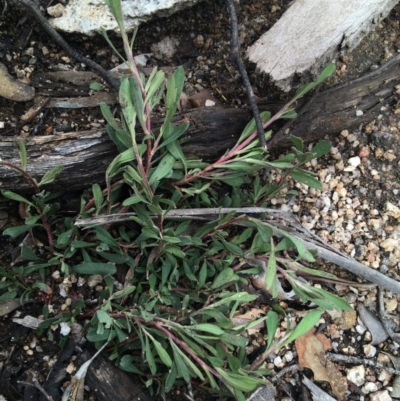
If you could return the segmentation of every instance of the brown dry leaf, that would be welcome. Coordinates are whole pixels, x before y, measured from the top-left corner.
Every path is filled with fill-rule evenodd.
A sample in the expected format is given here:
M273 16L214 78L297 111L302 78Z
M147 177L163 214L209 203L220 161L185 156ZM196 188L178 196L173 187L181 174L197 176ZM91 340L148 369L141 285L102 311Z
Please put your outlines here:
M62 397L62 401L84 401L84 392L85 378L89 367L92 362L103 349L107 346L108 342L106 342L94 355L93 357L83 364L75 375L73 376Z
M325 350L331 349L331 343L327 337L320 333L314 334L316 330L312 329L306 334L302 336L295 341L295 345L297 350L299 361L299 365L310 369L313 371L315 380L320 381L326 381L330 383L333 392L339 400L343 400L347 390L347 383L346 379L335 366L326 356Z
M182 92L179 99L177 106L179 111L184 111L190 109L191 107L190 103L186 94L187 93Z
M8 219L8 213L3 211L0 211L0 229L7 223Z
M233 317L232 320L233 325L236 326L246 324L255 320L265 315L265 311L261 310L263 309L252 308L252 309L248 311L243 314L240 314L240 312L236 312ZM259 329L265 327L265 322L260 322L259 324L247 330L250 335L255 333L259 331Z
M220 102L217 99L212 96L211 91L210 89L204 89L194 95L190 96L187 100L188 100L192 108L194 108L205 107L206 105L207 100L210 101L214 102L216 104Z

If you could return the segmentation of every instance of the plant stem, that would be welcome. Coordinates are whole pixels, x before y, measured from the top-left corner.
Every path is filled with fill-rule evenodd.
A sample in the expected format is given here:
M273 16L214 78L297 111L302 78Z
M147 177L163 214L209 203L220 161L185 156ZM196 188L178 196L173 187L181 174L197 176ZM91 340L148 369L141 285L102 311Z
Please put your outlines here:
M122 39L123 39L124 51L128 59L129 67L131 71L139 86L142 93L143 101L145 101L146 95L145 89L142 82L136 63L133 56L131 46L130 48L129 40L124 27L121 27ZM145 136L151 136L151 114L149 102L145 102L144 108L146 119L145 127L142 127L144 131ZM152 153L152 139L146 140L147 150L146 163L144 169L146 176L150 168Z
M31 184L35 191L35 193L39 193L40 191L40 189L33 177L31 175L21 168L11 163L9 163L5 161L0 161L0 164L8 167L13 169L17 171Z
M155 327L162 332L175 343L178 345L193 359L205 370L207 370L219 379L224 382L229 389L229 386L218 373L217 371L216 371L208 365L192 351L190 347L186 343L181 340L168 330L161 325L153 321L146 322Z

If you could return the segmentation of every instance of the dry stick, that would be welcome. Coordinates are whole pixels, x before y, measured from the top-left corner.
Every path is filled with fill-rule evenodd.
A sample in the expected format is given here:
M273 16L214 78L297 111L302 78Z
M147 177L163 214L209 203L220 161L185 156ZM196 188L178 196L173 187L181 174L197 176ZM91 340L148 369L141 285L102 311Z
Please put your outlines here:
M387 372L391 374L400 375L400 370L391 368L373 360L355 357L353 356L344 355L327 352L326 355L331 361L348 363L360 365L365 365L377 368L386 370Z
M271 221L268 225L273 225L272 230L275 227L296 237L309 251L313 250L317 251L317 256L325 260L333 263L347 270L355 275L393 292L400 295L400 283L397 281L371 268L369 268L335 249L327 244L319 243L312 239L312 235L306 235L288 227L277 223L275 221Z
M97 72L111 87L118 91L120 86L119 81L112 77L111 74L104 69L98 64L92 60L87 58L83 56L72 48L62 37L49 23L45 17L43 16L38 7L38 3L34 0L15 0L20 4L24 5L35 18L45 31L52 37L55 42L73 58L77 61L86 65Z
M22 381L18 381L18 383L23 385L28 386L36 387L43 395L48 401L53 401L53 397L49 395L39 382L35 373L31 371L28 371L31 376L32 383Z
M385 309L383 289L379 287L378 292L379 318L386 332L393 341L399 344L400 344L400 337L399 333L395 333L392 328L391 326L393 326L394 322L390 319L387 316Z
M400 294L400 283L397 281L379 272L360 263L335 249L328 244L323 242L319 237L311 232L301 225L291 213L279 210L257 207L248 207L244 208L218 208L196 209L172 210L165 215L166 220L172 218L177 219L210 220L221 215L229 213L235 210L237 213L250 214L264 213L272 217L283 220L290 224L292 228L278 223L276 220L269 221L263 220L266 224L274 230L276 235L282 235L278 230L284 231L289 234L295 236L309 250L316 250L319 257L335 264L368 281L392 291L397 294ZM121 215L111 215L87 219L78 219L75 223L76 226L86 226L87 229L91 226L130 220L130 217L136 215L134 212Z
M231 25L231 50L230 59L236 62L238 68L243 80L250 103L256 124L258 136L261 145L264 149L266 147L266 143L264 131L263 124L260 117L259 111L251 85L248 77L247 72L242 61L240 57L240 49L237 20L237 17L234 5L232 0L226 0L226 4L229 12Z

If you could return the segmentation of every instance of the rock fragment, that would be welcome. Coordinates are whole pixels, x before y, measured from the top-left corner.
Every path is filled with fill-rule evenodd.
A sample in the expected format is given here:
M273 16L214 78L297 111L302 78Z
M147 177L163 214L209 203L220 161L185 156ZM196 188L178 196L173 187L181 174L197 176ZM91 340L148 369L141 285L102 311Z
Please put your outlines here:
M35 90L34 88L15 79L9 74L7 69L4 64L0 63L0 96L8 99L13 101L22 102L31 100L35 95Z

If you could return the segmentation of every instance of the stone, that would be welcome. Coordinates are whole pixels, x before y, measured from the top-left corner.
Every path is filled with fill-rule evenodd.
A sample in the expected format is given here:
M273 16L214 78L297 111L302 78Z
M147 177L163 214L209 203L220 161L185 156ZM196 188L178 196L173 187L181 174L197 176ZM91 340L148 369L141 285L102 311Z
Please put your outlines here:
M61 16L56 18L52 18L48 21L55 29L70 33L82 33L89 36L93 36L97 33L101 34L103 29L107 31L119 31L118 26L116 21L109 11L107 6L103 0L71 0L65 8ZM124 16L124 21L127 32L131 31L142 23L147 21L154 17L165 17L192 5L196 4L200 0L127 0L122 2L122 12Z
M13 101L20 102L28 101L34 98L35 94L35 89L32 87L15 79L9 74L7 69L4 64L0 63L0 96L8 99Z
M378 391L370 395L369 401L392 401L392 398L389 394L387 390L383 390L385 391Z
M365 368L363 365L360 365L347 369L347 379L351 381L353 383L358 386L362 386L365 382Z
M62 4L58 4L54 6L51 6L47 8L47 13L52 17L57 18L61 17L64 12L65 8Z
M389 202L386 203L386 208L387 214L396 219L399 219L400 217L400 208L393 204Z

